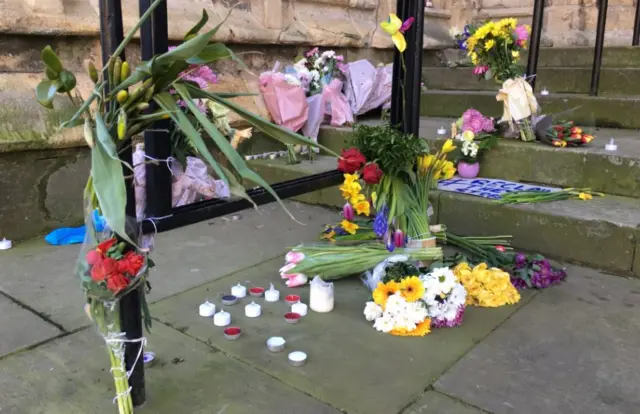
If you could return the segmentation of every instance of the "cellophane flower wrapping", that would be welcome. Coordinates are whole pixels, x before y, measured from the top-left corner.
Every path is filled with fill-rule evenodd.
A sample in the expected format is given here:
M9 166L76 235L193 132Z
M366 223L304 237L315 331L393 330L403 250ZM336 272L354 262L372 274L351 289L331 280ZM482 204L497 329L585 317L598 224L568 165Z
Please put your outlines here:
M76 267L86 298L85 310L89 318L94 322L105 342L111 364L111 372L114 379L116 392L115 401L121 414L133 413L133 408L128 380L129 374L126 370L124 360L124 350L126 342L141 342L141 352L146 338L128 338L121 330L121 320L122 316L119 301L126 294L140 294L146 326L150 327L150 318L144 296L147 280L148 256L129 241L138 242L141 236L136 218L131 217L127 219L126 226L128 241L114 233L96 212L91 212L86 219L87 232ZM138 363L142 363L142 355L139 355Z

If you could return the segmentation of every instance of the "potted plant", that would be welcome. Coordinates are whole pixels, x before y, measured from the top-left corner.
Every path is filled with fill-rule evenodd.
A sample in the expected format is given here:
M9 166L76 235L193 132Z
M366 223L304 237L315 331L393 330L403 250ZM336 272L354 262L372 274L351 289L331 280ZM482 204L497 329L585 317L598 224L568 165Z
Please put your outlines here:
M477 177L480 169L480 165L478 161L479 151L479 145L474 141L464 141L461 147L460 156L457 167L459 177L468 178L468 179Z

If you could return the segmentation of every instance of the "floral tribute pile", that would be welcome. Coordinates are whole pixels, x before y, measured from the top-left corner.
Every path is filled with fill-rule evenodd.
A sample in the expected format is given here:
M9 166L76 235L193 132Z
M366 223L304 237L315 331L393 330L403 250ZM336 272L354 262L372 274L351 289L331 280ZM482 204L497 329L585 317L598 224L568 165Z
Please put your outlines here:
M88 273L91 279L91 283L96 285L87 288L92 290L99 289L106 289L115 294L117 294L129 287L135 280L145 265L147 260L145 256L139 254L134 250L127 251L127 244L123 242L118 243L116 238L111 238L98 244L96 248L88 251L86 255L86 262L89 266Z
M575 125L574 121L561 121L557 124L552 126L547 132L546 137L549 144L558 147L574 147L589 144L594 138L594 136L586 132L581 128Z

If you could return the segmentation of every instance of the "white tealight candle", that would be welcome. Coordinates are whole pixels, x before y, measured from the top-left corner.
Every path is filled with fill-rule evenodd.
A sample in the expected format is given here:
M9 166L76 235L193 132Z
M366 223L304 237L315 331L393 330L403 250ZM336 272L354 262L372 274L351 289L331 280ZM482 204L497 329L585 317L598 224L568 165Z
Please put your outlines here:
M445 135L446 133L446 129L443 127L441 127L437 130L437 134L440 135Z
M211 303L207 300L199 306L199 312L200 316L205 317L211 317L215 314L216 308L215 304Z
M5 238L2 239L4 240L0 241L0 250L7 250L11 248L12 246L12 244L11 240L8 240Z
M297 313L302 316L305 316L307 313L308 308L306 304L299 302L292 305L292 311L293 313Z
M213 319L214 321L214 325L216 326L223 327L229 325L231 322L231 317L229 313L222 310L221 311L215 314Z
M273 284L270 284L270 286L269 290L265 291L265 301L270 302L277 302L279 299L280 292L274 288Z
M543 90L539 93L543 96L547 96L549 95L549 91L545 88L543 88Z
M253 318L258 317L261 315L261 307L260 305L255 303L256 302L251 302L251 303L245 306L245 316Z
M246 293L247 291L246 287L245 287L238 283L238 285L232 287L231 289L231 293L232 295L237 297L238 298L242 298L246 297Z
M609 143L605 145L605 150L610 151L617 151L617 146L613 137L611 137Z

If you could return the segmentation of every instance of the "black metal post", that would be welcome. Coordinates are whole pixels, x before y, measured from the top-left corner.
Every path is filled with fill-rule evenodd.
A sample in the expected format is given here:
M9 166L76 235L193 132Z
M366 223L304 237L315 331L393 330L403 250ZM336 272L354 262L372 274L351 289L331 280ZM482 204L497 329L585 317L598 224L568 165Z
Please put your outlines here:
M535 0L533 13L532 30L530 39L528 59L526 73L529 78L529 82L533 90L535 90L537 68L539 57L539 53L544 14L545 0Z
M590 96L597 96L598 92L600 77L600 72L602 59L604 39L608 4L608 0L599 0L599 5L596 37L591 80L590 91Z
M405 116L404 88L406 75L403 65L403 55L398 50L394 48L393 70L392 95L390 114L391 124L406 133ZM408 0L397 0L396 13L403 22L408 14Z
M112 54L123 40L123 28L121 0L100 0L100 16L101 38L103 65L107 64ZM141 299L139 290L135 290L124 296L120 301L121 328L128 339L137 339L143 336L142 328ZM129 380L129 384L132 388L131 394L133 405L138 406L145 402L144 365L141 357L136 363L142 344L137 342L125 344L125 366L127 371L132 371ZM127 194L126 212L127 216L136 218L135 204L135 198L133 178L125 179ZM132 151L130 147L128 150L122 151L120 156L123 162L132 165ZM123 166L125 176L130 176L131 172L128 168ZM119 57L124 61L126 57L124 51ZM130 146L130 142L125 142L125 146Z
M634 23L634 28L632 42L632 46L636 46L640 45L640 0L636 0L636 9Z
M155 164L149 162L146 166L146 217L163 217L171 214L172 202L172 192L171 174L166 161L171 155L171 148L169 130L171 124L169 120L163 120L155 123L144 132L145 154L152 159L162 160ZM165 53L168 49L168 28L167 5L165 1L155 9L150 18L143 25L141 29L141 38L142 60L150 60L154 55ZM153 0L139 0L139 7L140 16L146 12ZM155 111L158 107L151 101L149 111Z
M408 0L408 15L404 18L414 17L414 22L412 26L405 34L407 45L407 49L405 53L406 73L405 75L406 101L404 110L407 124L404 131L419 137L420 117L421 88L423 46L424 16L425 0Z

